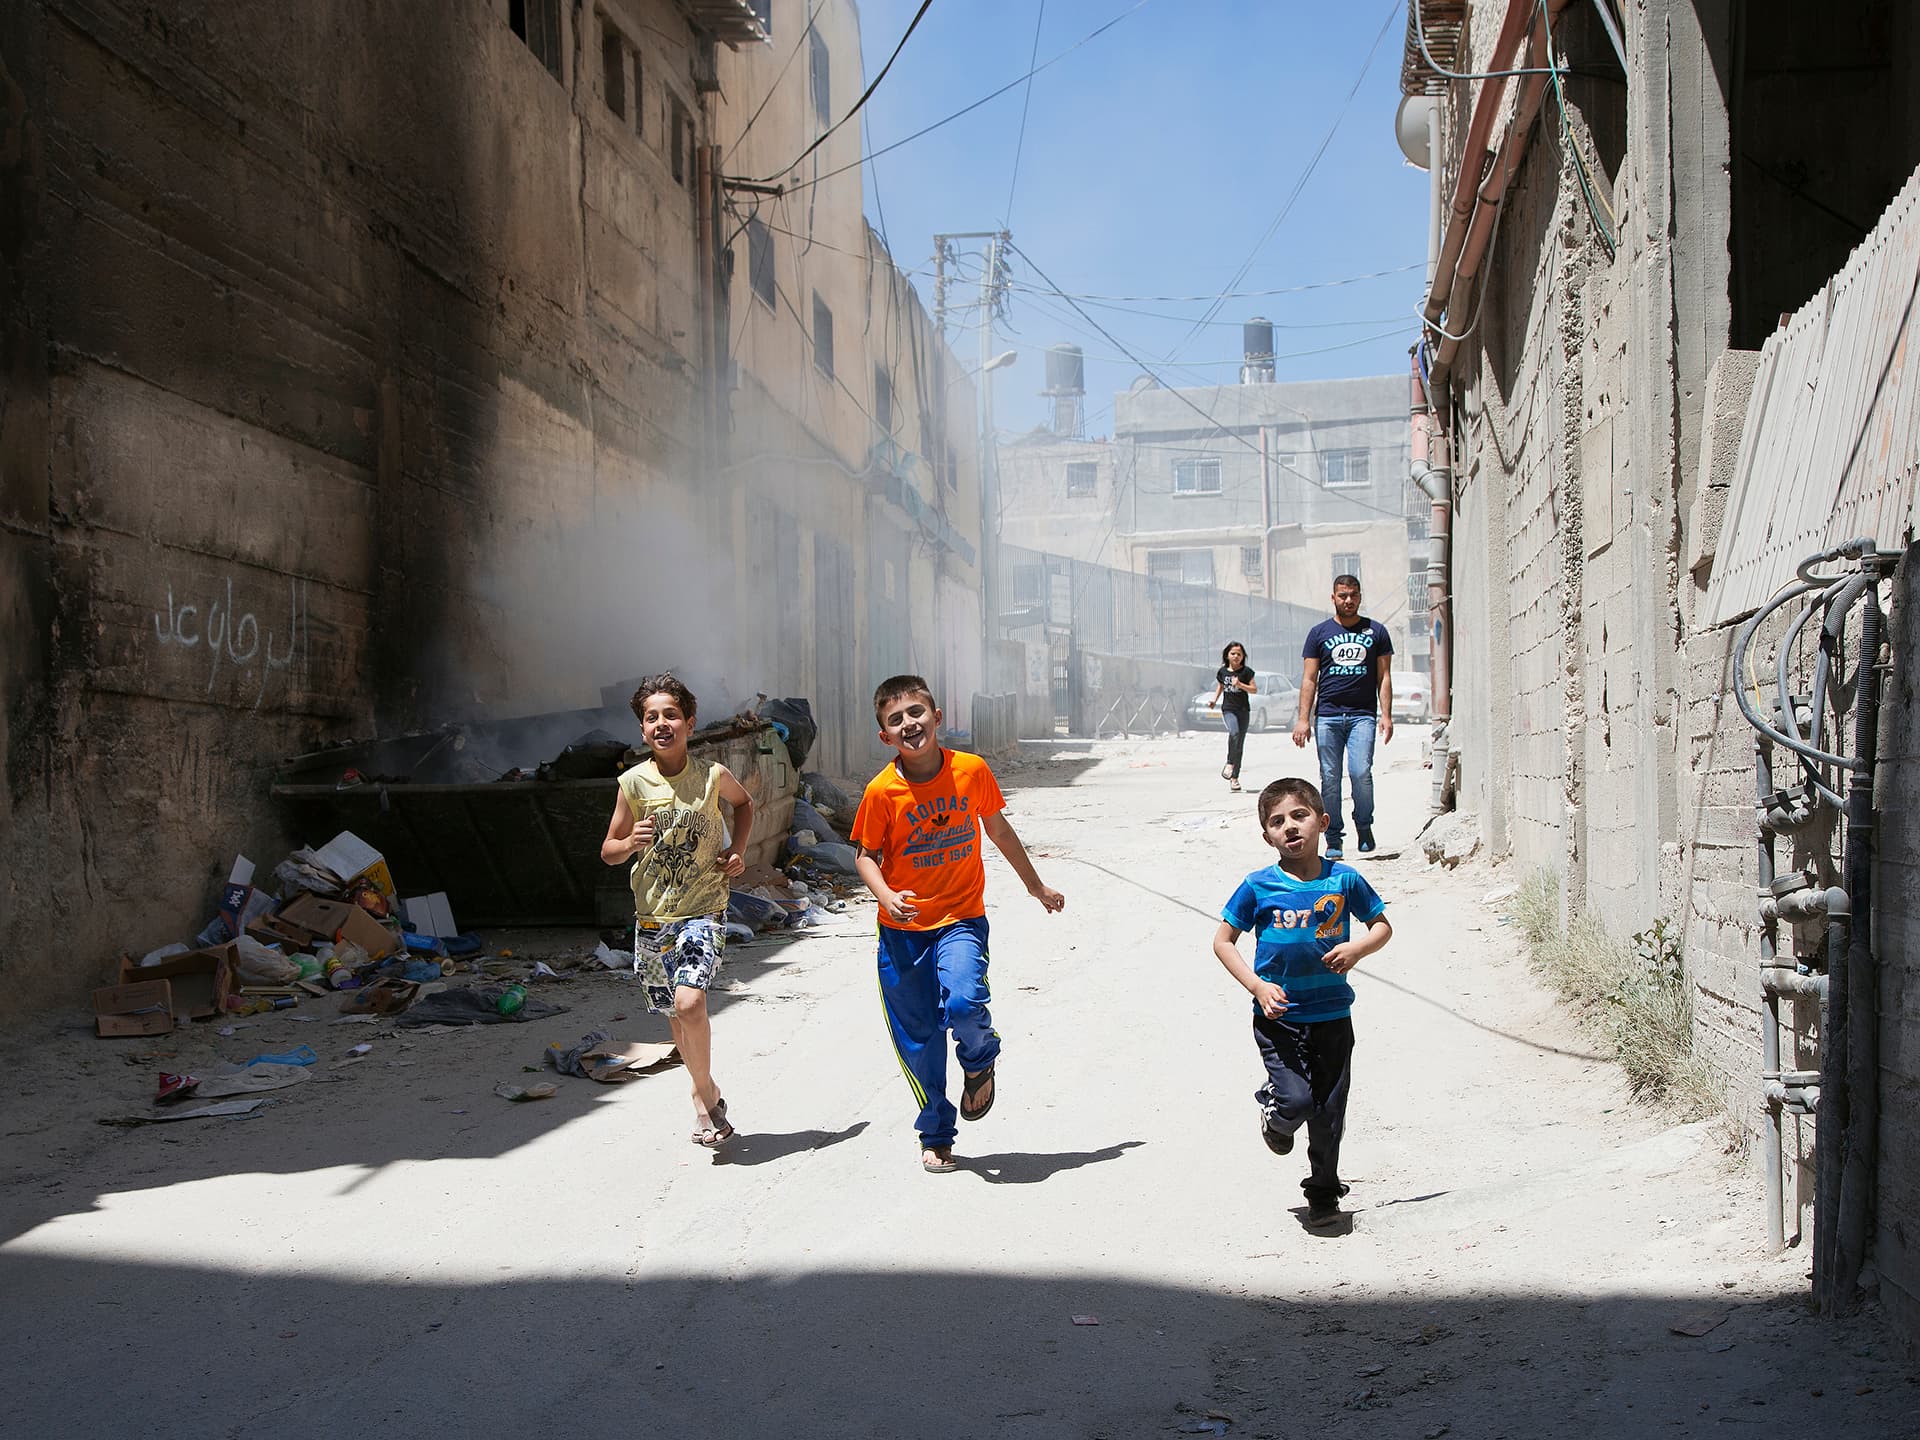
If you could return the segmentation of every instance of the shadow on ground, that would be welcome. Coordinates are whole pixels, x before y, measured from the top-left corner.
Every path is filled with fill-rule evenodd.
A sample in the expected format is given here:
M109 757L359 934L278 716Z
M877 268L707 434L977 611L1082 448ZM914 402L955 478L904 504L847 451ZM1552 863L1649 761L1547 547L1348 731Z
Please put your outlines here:
M817 1272L774 1278L546 1279L436 1284L411 1276L352 1279L211 1272L150 1263L10 1255L0 1259L0 1307L10 1339L9 1431L19 1434L277 1435L586 1434L1021 1439L1214 1433L1273 1440L1300 1438L1723 1436L1741 1424L1777 1433L1916 1436L1915 1387L1884 1353L1852 1357L1838 1371L1778 1365L1820 1329L1796 1305L1728 1302L1726 1321L1703 1340L1670 1334L1675 1314L1698 1303L1663 1295L1595 1300L1493 1294L1411 1302L1330 1296L1299 1303L1116 1280L988 1274L994 1246L983 1235L981 1274ZM494 1229L474 1263L511 1269L512 1247ZM1285 1261L1249 1262L1246 1281L1283 1284ZM579 1208L547 1223L591 1224Z
M567 1012L535 1020L432 1034L380 1025L333 1027L334 1001L310 1004L310 1024L268 1015L234 1038L220 1039L213 1020L170 1036L104 1041L83 1034L66 1069L21 1072L0 1130L0 1179L8 1198L0 1210L0 1244L57 1216L87 1212L101 1196L124 1190L243 1174L291 1174L342 1167L360 1168L364 1185L388 1165L415 1160L501 1158L548 1136L638 1087L667 1087L678 1102L688 1083L679 1065L661 1067L628 1084L602 1085L542 1068L548 1044L570 1047L594 1029L629 1041L670 1041L668 1022L647 1012L643 990L620 974L584 969L538 985L534 993ZM313 1081L271 1094L272 1108L259 1116L109 1130L93 1121L148 1112L158 1073L167 1070L203 1073L203 1064L288 1049L304 1043L323 1056ZM804 959L818 932L790 930L731 947L710 1003L716 1016L734 1005L782 1003L781 969ZM555 1081L558 1094L537 1103L511 1104L491 1094L495 1083L528 1084ZM341 1053L362 1040L374 1043L374 1054L362 1065L342 1065ZM301 1126L300 1110L310 1106L332 1110L325 1125ZM574 954L592 948L592 931L582 931L569 933ZM11 1035L13 1045L31 1045L32 1030ZM834 1144L858 1131L822 1138Z

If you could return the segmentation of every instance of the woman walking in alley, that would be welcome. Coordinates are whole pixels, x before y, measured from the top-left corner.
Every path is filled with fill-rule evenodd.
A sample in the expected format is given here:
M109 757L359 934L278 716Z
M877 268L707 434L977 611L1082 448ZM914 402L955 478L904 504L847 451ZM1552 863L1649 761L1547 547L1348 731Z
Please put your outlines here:
M1222 652L1222 663L1216 674L1216 688L1208 709L1219 708L1227 736L1227 757L1221 773L1233 791L1241 790L1240 776L1245 739L1250 720L1251 709L1248 695L1258 693L1255 673L1247 664L1246 648L1236 641L1227 643Z

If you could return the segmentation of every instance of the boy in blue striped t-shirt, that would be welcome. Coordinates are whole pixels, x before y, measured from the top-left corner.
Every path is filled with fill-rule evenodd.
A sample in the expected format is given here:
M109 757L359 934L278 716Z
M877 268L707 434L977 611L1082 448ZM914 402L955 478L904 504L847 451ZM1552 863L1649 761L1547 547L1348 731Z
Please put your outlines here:
M1302 1182L1312 1223L1325 1224L1340 1215L1339 1202L1349 1189L1338 1179L1338 1159L1349 1086L1354 991L1345 976L1363 957L1380 949L1392 937L1381 899L1360 873L1320 855L1320 839L1330 823L1317 788L1302 778L1284 778L1267 785L1258 798L1261 835L1278 853L1278 863L1249 874L1224 907L1213 945L1215 956L1254 998L1254 1032L1268 1077L1255 1097L1261 1106L1261 1134L1269 1149L1282 1156L1293 1150L1295 1130L1307 1126L1309 1174ZM1251 967L1236 946L1241 933L1255 932L1255 954ZM1355 921L1363 931L1359 938L1349 938Z

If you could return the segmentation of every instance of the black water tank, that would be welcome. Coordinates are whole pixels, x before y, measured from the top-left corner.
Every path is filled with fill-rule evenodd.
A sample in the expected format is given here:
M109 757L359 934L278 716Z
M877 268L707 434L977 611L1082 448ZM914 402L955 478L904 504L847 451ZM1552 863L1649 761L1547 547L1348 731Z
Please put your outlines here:
M1078 345L1060 344L1052 346L1047 350L1045 364L1046 394L1084 394L1084 355Z
M1275 357L1273 323L1259 316L1243 323L1243 350L1245 359L1248 363L1269 362Z

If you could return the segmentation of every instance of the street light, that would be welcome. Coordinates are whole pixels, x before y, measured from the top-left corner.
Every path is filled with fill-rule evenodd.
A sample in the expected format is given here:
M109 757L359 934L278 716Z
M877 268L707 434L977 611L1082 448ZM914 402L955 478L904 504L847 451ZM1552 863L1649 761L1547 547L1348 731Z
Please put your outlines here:
M949 386L961 380L971 378L1010 366L1017 362L1019 355L1018 350L1010 350L993 357L985 363L962 371L954 376L948 382Z

